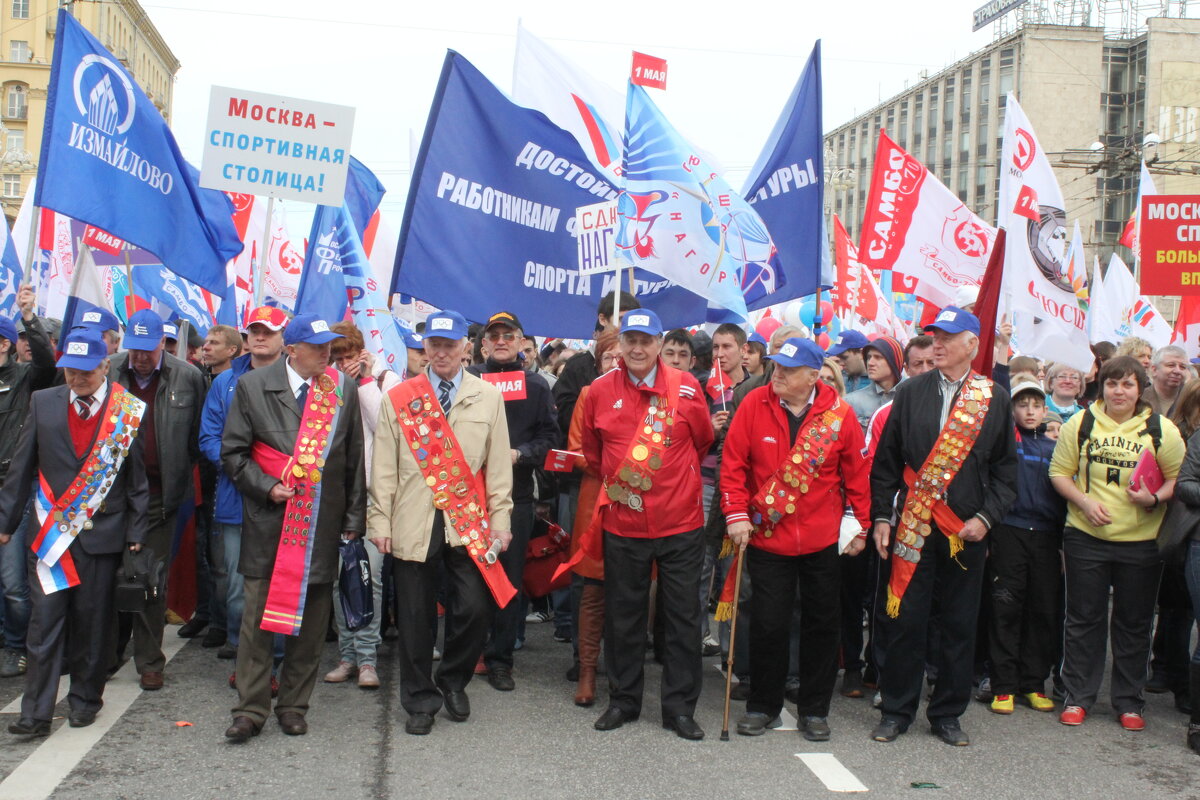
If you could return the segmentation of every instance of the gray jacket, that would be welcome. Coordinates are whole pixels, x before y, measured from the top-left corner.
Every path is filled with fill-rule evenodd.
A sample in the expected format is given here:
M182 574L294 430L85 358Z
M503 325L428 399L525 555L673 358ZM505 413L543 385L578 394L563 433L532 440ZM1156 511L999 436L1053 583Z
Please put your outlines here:
M199 423L206 391L204 379L197 368L163 351L159 381L154 401L154 431L161 483L162 508L166 514L179 507L193 493L193 469L199 461ZM109 378L127 388L136 387L136 380L128 363L128 351L112 356Z

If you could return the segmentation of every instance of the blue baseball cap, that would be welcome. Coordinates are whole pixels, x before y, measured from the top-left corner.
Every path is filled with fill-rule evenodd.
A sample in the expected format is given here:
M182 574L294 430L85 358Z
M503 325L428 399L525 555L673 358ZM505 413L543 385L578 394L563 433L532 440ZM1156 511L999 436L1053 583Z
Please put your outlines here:
M128 321L125 337L123 343L126 350L143 350L148 351L156 349L164 338L164 326L163 321L157 313L150 309L144 309L131 315Z
M101 330L94 327L76 327L70 331L62 343L62 354L56 364L57 367L91 371L108 357L108 349Z
M622 322L621 329L622 334L630 332L639 332L654 336L660 336L663 332L662 324L653 310L641 308L633 310L626 314Z
M946 333L955 334L966 331L978 336L980 332L980 323L976 316L955 306L946 306L938 314L933 322L925 326L925 330L940 330Z
M747 338L747 343L755 343L760 344L765 348L769 347L767 341L761 334L754 330Z
M855 349L860 349L866 346L870 343L867 337L860 332L852 330L846 330L841 332L837 341L825 354L831 357L841 354L848 350Z
M178 340L179 336L179 330L177 324L173 322L165 322L163 326L164 336L171 339Z
M102 332L107 331L120 331L119 322L116 316L109 309L89 309L79 315L78 319L73 327L85 326L94 328Z
M422 335L412 330L406 328L402 328L404 342L407 349L423 350L423 339Z
M340 337L342 335L330 330L329 323L312 313L295 316L287 326L284 333L284 345L290 345L299 343L318 344L324 344Z
M6 317L0 317L0 337L15 343L18 337L18 333L15 321Z
M452 310L443 310L427 316L425 331L422 340L439 337L454 340L461 340L468 335L468 323L462 315Z
M784 367L808 367L819 370L824 364L825 354L817 344L808 338L794 337L786 340L777 353L765 357Z

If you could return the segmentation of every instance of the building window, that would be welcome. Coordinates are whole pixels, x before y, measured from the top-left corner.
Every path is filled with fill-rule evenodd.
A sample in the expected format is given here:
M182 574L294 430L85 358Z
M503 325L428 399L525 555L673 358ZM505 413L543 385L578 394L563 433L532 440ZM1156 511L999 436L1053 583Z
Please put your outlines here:
M6 150L13 151L23 151L25 148L25 131L22 129L8 129L5 144Z
M29 62L32 58L32 53L27 41L13 40L10 43L10 61L17 62Z
M29 19L29 0L13 0L12 5L12 19Z
M13 173L5 173L3 176L3 196L8 198L19 197L21 194L21 175Z
M23 119L27 117L27 94L25 86L17 84L9 86L6 93L6 99L5 116L10 118Z

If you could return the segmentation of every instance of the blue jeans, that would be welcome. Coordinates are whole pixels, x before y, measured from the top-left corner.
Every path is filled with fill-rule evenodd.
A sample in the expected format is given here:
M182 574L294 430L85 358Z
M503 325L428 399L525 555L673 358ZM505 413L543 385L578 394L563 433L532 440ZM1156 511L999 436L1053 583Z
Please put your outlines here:
M1187 555L1184 566L1186 581L1195 616L1200 620L1200 541L1193 540L1188 543ZM1194 667L1200 667L1200 641L1192 654L1190 663Z
M244 604L244 578L238 570L238 564L240 556L241 524L214 523L212 533L214 537L220 537L222 558L226 581L225 603L227 619L226 626L228 645L237 648Z
M26 561L27 529L32 507L32 498L25 508L21 519L8 544L0 548L0 583L3 587L4 598L3 609L3 631L5 648L24 652L26 648L26 635L32 609Z

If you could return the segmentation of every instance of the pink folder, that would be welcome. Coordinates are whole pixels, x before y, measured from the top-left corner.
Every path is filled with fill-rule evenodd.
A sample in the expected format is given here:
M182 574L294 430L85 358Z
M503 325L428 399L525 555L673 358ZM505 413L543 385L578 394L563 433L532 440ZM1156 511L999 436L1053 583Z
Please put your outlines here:
M1146 447L1139 458L1131 475L1130 486L1136 488L1141 485L1154 494L1165 484L1165 478L1152 449Z

